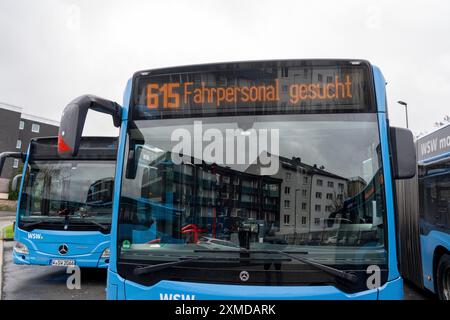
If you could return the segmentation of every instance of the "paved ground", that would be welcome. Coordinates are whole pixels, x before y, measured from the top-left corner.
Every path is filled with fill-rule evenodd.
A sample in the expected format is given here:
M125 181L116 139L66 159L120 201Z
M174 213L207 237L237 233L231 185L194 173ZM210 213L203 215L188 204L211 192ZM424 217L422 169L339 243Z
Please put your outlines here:
M17 212L11 211L0 211L0 217L15 217L16 213Z
M13 218L9 217L4 217L0 216L0 229L1 229L6 226L11 224L14 221Z
M404 284L404 300L437 300L437 296L428 291L424 291L420 289L413 284L405 281Z
M0 230L4 227L11 224L15 219L15 212L4 211L0 211Z
M2 299L9 300L23 299L27 300L30 299L69 300L77 300L81 299L92 300L101 300L105 299L106 270L94 269L82 269L81 278L81 289L77 290L69 290L66 285L67 278L71 275L66 273L66 269L58 267L36 266L17 266L12 263L12 253L13 241L4 243L3 285L3 292Z
M2 229L7 226L11 224L14 221L10 219L2 219L0 216L0 229Z

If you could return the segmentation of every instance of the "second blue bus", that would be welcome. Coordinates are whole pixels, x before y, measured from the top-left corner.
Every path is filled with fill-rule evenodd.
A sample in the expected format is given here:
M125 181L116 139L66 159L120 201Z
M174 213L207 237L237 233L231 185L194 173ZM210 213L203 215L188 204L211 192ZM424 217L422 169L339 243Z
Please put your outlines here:
M16 242L13 252L13 260L15 264L26 265L97 267L104 268L108 267L115 163L118 139L106 137L84 137L80 142L79 152L76 157L62 159L57 152L57 137L32 139L27 154L10 153L9 157L19 157L25 161L19 195L14 237Z

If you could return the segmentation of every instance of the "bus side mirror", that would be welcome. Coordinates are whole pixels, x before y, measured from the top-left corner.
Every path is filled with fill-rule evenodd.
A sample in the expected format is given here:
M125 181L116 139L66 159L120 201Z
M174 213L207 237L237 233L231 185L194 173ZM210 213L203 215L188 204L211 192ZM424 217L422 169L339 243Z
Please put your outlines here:
M416 151L413 138L412 132L408 129L394 127L390 127L390 136L392 159L392 166L393 170L392 174L394 179L408 179L414 177L416 174L417 166Z
M7 158L11 158L20 159L24 162L26 158L26 156L24 153L20 152L2 152L4 153L0 153L0 175L1 175L4 165L5 162Z
M19 174L15 176L12 181L11 187L12 191L17 191L19 185L18 181L19 182L22 177L22 174Z
M122 107L115 102L92 95L83 95L70 102L65 108L62 114L58 136L58 152L61 157L71 157L76 155L79 149L80 141L88 110L91 109L95 111L112 115L114 126L119 128L121 121L121 117Z

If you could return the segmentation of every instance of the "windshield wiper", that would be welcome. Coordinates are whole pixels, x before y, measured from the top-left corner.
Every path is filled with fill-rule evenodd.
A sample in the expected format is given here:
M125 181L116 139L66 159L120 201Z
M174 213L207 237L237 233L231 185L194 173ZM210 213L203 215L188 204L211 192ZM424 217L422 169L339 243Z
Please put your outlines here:
M27 223L23 222L24 224L20 227L25 229L31 227L41 225L51 224L56 222L62 224L61 221L48 221L42 220L44 221L37 221L29 222Z
M180 260L175 261L171 262L161 263L153 265L151 265L143 267L138 267L134 270L134 274L137 275L147 274L148 273L161 270L167 268L174 266L180 265L196 260L198 260L198 258L194 257L190 258L179 258Z
M225 258L209 257L198 256L194 257L179 257L177 261L160 263L152 265L141 267L137 267L134 271L134 275L139 275L146 274L152 272L157 271L179 265L185 264L189 262L202 260L200 261L239 261L239 258Z
M358 278L355 274L338 269L327 265L312 261L312 260L294 256L284 251L278 251L278 250L274 253L279 253L284 255L292 259L308 264L317 268L327 273L337 277L344 280L354 283L358 282Z
M250 250L243 248L239 250L212 250L202 249L194 250L194 252L198 252L231 253L257 253L274 254L278 254L283 255L290 258L290 259L299 261L312 266L329 274L350 282L356 283L358 279L356 275L339 269L310 260L305 258L292 255L293 254L309 254L305 251L293 251L271 250Z
M296 260L314 267L329 274L352 283L356 283L358 279L355 274L340 270L336 268L306 259L302 257L295 256L292 254L300 254L304 255L309 253L305 251L293 251L271 250L249 250L242 248L237 250L216 250L200 249L194 250L194 252L211 253L246 253L248 254L253 253L276 254L284 255L285 256L292 260ZM196 257L180 257L178 261L160 263L158 264L141 267L137 267L133 272L137 275L141 275L171 267L188 263L194 261L242 261L243 259L239 257L233 258L222 258L214 257L198 256Z
M84 222L87 222L95 225L99 227L103 230L108 230L109 228L109 226L107 226L96 221L94 220L96 219L82 218L76 221ZM71 220L72 222L76 222L75 220Z
M244 259L237 257L226 257L228 258L221 257L217 257L195 256L190 257L179 257L177 261L160 263L141 267L134 268L134 275L140 275L145 274L176 266L185 264L189 262L196 261L228 261L239 262L245 260L251 260L249 259ZM233 252L239 252L238 250ZM269 260L275 260L274 258ZM278 261L279 259L275 259Z
M25 229L32 227L34 227L40 225L55 224L53 223L63 224L63 221L33 221L35 222L31 222L23 224L21 227ZM81 220L78 221L80 221L87 222L95 225L99 227L103 230L108 230L110 226L106 226L94 220L90 219L85 219L85 218ZM69 222L64 224L69 225L70 223L75 221L73 219L71 222L69 218Z

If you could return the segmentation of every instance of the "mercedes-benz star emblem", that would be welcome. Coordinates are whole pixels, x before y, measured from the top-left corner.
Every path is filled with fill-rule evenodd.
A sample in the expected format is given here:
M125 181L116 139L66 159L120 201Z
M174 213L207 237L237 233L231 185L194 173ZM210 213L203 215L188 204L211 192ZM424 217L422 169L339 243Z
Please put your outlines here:
M59 246L58 250L61 255L63 255L67 254L69 250L68 251L68 246L65 244L63 244Z
M248 272L246 271L241 271L239 275L240 280L244 282L248 281L248 280L250 276Z

